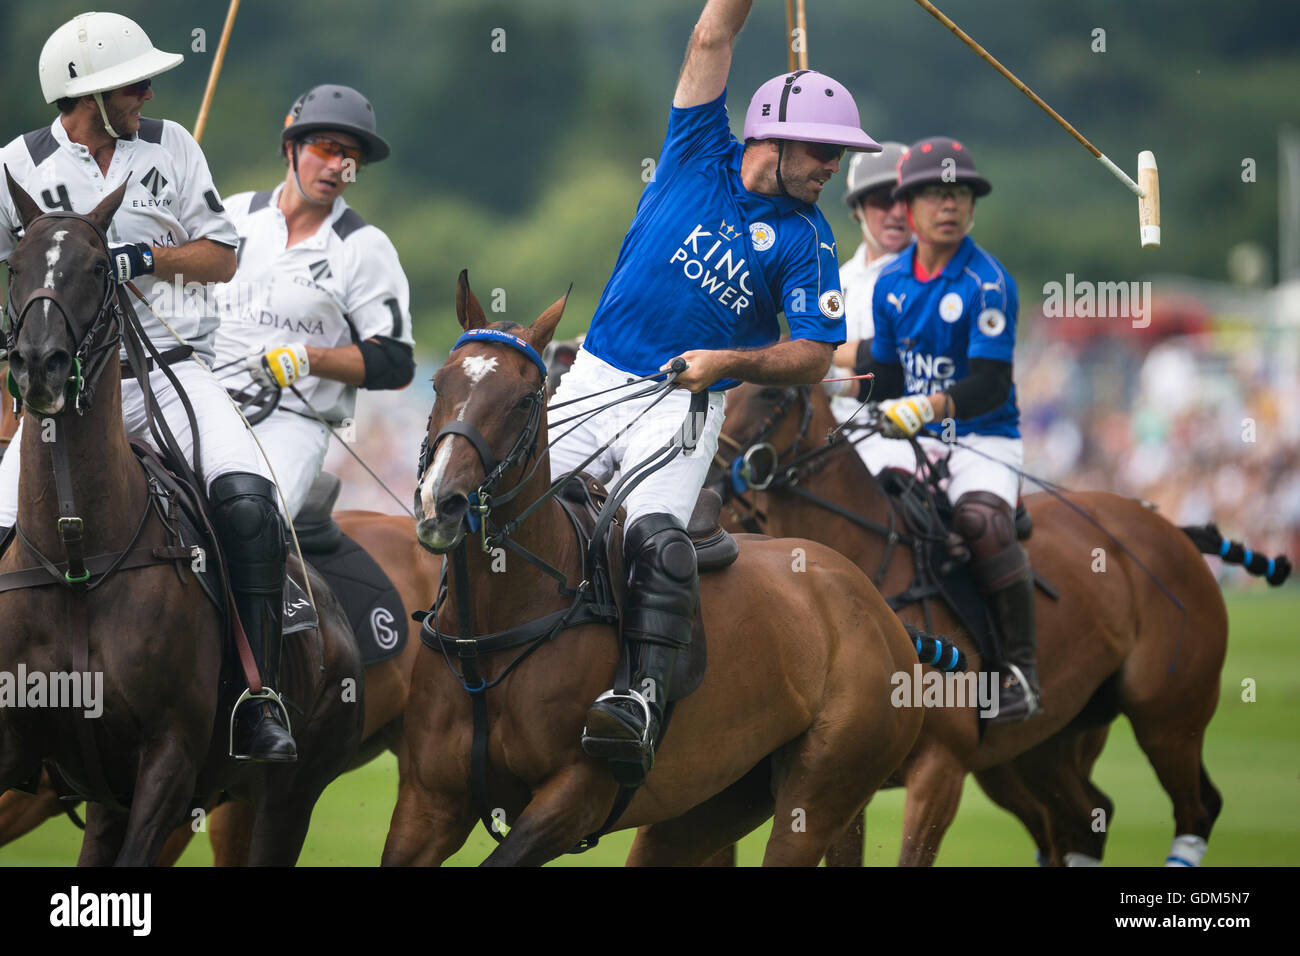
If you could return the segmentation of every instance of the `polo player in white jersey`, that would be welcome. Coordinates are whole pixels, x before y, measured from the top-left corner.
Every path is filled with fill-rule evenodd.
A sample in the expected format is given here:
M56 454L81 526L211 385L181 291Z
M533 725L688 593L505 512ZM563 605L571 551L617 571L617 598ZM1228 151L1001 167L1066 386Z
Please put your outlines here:
M269 191L237 194L226 201L239 235L239 267L233 281L216 292L222 321L216 339L218 366L239 365L234 377L222 377L228 387L242 391L259 386L285 388L276 409L255 427L281 488L290 520L296 516L323 464L330 433L313 412L335 426L353 417L357 389L402 389L415 375L408 283L393 245L382 231L364 221L342 198L360 166L387 159L391 148L377 133L372 105L356 90L340 85L321 85L300 96L290 108L280 139L287 170L284 182Z
M272 485L253 441L215 376L188 358L155 312L200 355L211 361L216 318L196 313L174 292L186 283L226 282L236 273L236 233L215 188L204 155L192 136L177 123L140 116L143 105L153 97L152 78L181 64L183 56L158 51L135 21L113 13L86 13L62 25L49 37L39 57L39 76L46 103L57 104L59 114L49 126L18 137L0 150L0 160L19 185L45 209L87 212L128 179L125 196L106 233L118 282L134 281L151 308L138 308L144 332L163 356L190 398L199 432L200 470L206 481L213 522L228 557L238 612L259 667L266 693L242 703L236 715L235 754L246 759L281 762L296 761L296 744L281 720L276 687L281 631L285 546ZM194 446L185 409L163 370L152 368L149 382L166 422L188 457ZM18 520L21 430L0 465L0 539ZM126 434L153 444L139 382L124 375L121 391ZM20 219L7 189L0 189L0 259L7 259L21 233ZM23 379L22 354L10 355L11 372Z

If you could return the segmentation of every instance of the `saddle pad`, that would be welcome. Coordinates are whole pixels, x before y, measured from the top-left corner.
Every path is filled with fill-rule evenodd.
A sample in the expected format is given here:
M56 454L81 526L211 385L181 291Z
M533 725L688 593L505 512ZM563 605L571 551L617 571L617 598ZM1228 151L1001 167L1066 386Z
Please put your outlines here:
M339 546L331 553L308 555L310 563L324 578L339 600L351 625L360 652L363 665L368 666L390 659L401 653L407 641L407 615L399 593L383 570L359 544L341 533Z

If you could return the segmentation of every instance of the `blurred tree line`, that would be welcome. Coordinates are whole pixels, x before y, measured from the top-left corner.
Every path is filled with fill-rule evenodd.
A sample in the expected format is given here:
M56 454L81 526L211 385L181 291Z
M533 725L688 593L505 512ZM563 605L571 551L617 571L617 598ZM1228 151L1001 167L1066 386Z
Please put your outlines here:
M421 351L441 354L454 336L454 277L465 266L484 302L495 287L505 290L506 318L526 323L574 282L562 335L586 328L644 184L644 160L658 155L681 56L703 0L610 3L603 0L371 0L244 0L202 144L223 194L272 186L283 177L277 138L290 102L313 84L340 81L369 96L394 157L362 173L345 197L362 215L390 233L409 277ZM975 238L1004 262L1018 280L1025 312L1041 301L1041 285L1072 272L1082 279L1131 280L1156 271L1222 278L1228 248L1246 239L1275 250L1277 227L1277 127L1296 118L1295 91L1300 84L1300 7L1248 0L1228 6L1197 0L1152 0L1065 5L1036 0L944 0L940 7L1132 176L1139 149L1153 149L1161 168L1164 245L1155 253L1139 249L1135 199L1045 115L916 5L903 1L807 0L810 64L844 82L857 97L864 128L876 138L908 141L943 133L966 142L995 191L977 206ZM111 8L137 20L161 49L185 53L184 65L159 79L148 112L192 128L226 11L225 0L191 0L169 5L119 0ZM85 9L84 0L49 0L39 5L0 2L1 71L6 97L4 140L49 122L55 110L42 103L36 69L40 48L55 26ZM737 134L751 90L785 67L783 3L759 0L737 47L728 102ZM842 173L821 202L846 259L860 239L842 204ZM1245 159L1255 161L1255 182L1242 181ZM1093 50L1103 29L1105 53Z

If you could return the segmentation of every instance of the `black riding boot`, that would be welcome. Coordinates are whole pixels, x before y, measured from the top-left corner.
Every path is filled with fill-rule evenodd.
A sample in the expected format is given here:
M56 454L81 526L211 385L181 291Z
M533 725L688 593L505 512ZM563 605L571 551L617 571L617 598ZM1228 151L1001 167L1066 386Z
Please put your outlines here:
M625 550L631 570L624 616L624 638L637 649L635 677L628 692L606 691L589 709L581 743L588 756L610 760L611 773L625 786L639 786L652 767L670 689L670 683L678 651L689 644L698 596L695 549L685 530L675 518L661 512L640 517L625 533Z
M210 491L213 523L225 552L238 612L262 680L264 694L242 700L235 710L232 754L235 758L263 762L294 762L297 758L296 745L287 727L287 719L276 691L281 646L283 611L283 592L286 553L282 523L274 502L274 485L258 475L239 472L222 475L213 481Z
M968 544L972 555L972 569L978 586L988 599L1002 638L1003 672L1000 676L998 713L989 719L992 724L1028 719L1041 711L1041 699L1035 666L1035 598L1033 578L1026 551L1018 544L1012 509L996 495L986 492L971 492L961 496L954 508L954 526Z
M8 541L12 530L12 526L0 526L0 557L4 554L7 549Z
M1014 722L1032 717L1041 710L1041 697L1035 664L1035 587L1032 576L1015 582L1007 587L988 596L1004 640L1004 662L1008 672L1002 675L999 692L999 713L990 719L992 723Z

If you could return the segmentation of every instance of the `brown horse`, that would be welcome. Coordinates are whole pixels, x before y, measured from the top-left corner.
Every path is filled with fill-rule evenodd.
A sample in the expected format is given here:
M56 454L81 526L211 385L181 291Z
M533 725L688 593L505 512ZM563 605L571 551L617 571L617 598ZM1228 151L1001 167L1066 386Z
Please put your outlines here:
M254 863L287 865L297 859L315 801L324 786L350 762L360 740L363 701L340 693L346 680L359 687L361 667L343 612L320 578L310 576L321 625L286 642L280 690L300 711L294 723L301 757L296 764L274 768L230 759L228 710L221 704L224 628L193 574L175 559L112 571L93 557L173 547L124 432L117 351L124 318L106 257L105 231L123 198L125 183L87 215L47 214L10 178L9 188L26 233L11 255L11 366L25 406L18 524L24 535L0 555L0 575L66 557L68 570L37 585L0 591L0 662L6 670L99 685L97 710L64 706L0 708L0 790L30 784L48 759L91 800L80 863L154 864L173 829L224 790L257 807L251 855ZM77 508L70 528L60 498ZM73 572L85 553L89 578ZM290 570L302 584L303 571L292 561Z
M1202 741L1217 701L1228 632L1224 602L1198 548L1186 534L1142 503L1108 493L1071 493L1063 500L1041 493L1025 498L1035 526L1027 545L1034 568L1059 591L1059 601L1037 594L1038 658L1046 711L1028 722L990 727L981 739L972 707L929 707L918 743L898 771L907 793L900 865L930 865L957 810L964 774L974 772L989 796L1024 821L1044 857L1059 865L1070 853L1100 861L1107 829L1095 826L1100 808L1108 825L1113 806L1089 778L1110 721L1123 711L1174 806L1175 834L1207 839L1222 802L1201 761ZM884 595L898 594L912 582L913 560L909 547L887 548L884 536L811 499L812 495L878 525L896 527L887 494L843 439L785 476L794 456L820 445L836 423L820 388L790 390L744 386L731 393L724 433L725 461L763 440L779 452L772 488L751 503L765 515L768 534L799 534L832 545L873 576ZM953 639L977 668L981 659L968 635L943 603L934 604L934 629ZM861 822L831 854L840 861L861 860ZM921 623L921 606L913 603L898 612L905 621ZM1123 546L1073 509L1072 505L1123 540Z
M437 596L438 566L415 540L410 518L367 511L343 511L333 514L343 532L358 543L378 562L400 593L405 608L429 607ZM409 696L411 672L419 643L419 624L411 620L407 643L400 655L365 667L365 715L360 749L349 770L365 764L386 749L397 755L399 782L406 774L407 758L402 731L403 717ZM216 866L236 866L248 863L255 817L250 805L228 800L211 809L206 819ZM20 837L50 818L63 815L65 807L48 775L44 774L36 796L12 790L0 795L0 847ZM183 824L172 833L159 858L159 865L173 866L195 833L191 825Z
M651 773L610 828L641 827L628 863L654 865L699 864L776 813L764 863L813 865L912 745L921 714L888 704L889 675L916 659L905 631L861 572L843 557L813 542L745 537L734 565L701 577L700 595L710 663L699 689L679 702ZM540 864L558 856L601 828L617 802L619 787L605 766L585 756L579 745L586 708L611 682L619 656L615 632L606 624L589 622L542 641L512 670L514 652L482 654L482 709L487 721L484 803L476 805L470 781L475 720L471 696L440 653L424 645L417 660L407 726L411 766L401 790L383 855L384 864L440 864L460 847L478 819L490 813L510 830L486 864ZM495 559L465 534L469 495L493 492L501 504L490 511L491 521L509 523L534 502L540 506L510 531L510 540L575 583L582 579L581 549L565 511L554 497L541 501L550 484L541 373L531 359L550 339L563 310L561 299L527 328L501 322L491 327L515 341L474 341L460 346L434 378L437 395L427 435L431 460L417 497L418 536L435 553L452 552L467 539L464 577L451 570L448 595L467 588L468 602L454 596L442 601L432 622L440 633L457 633L462 612L472 615L476 633L505 629L572 606L551 576L530 561L512 559L505 573L492 573ZM462 272L457 299L458 318L465 330L485 329L486 320ZM488 489L480 447L501 456L499 490Z

